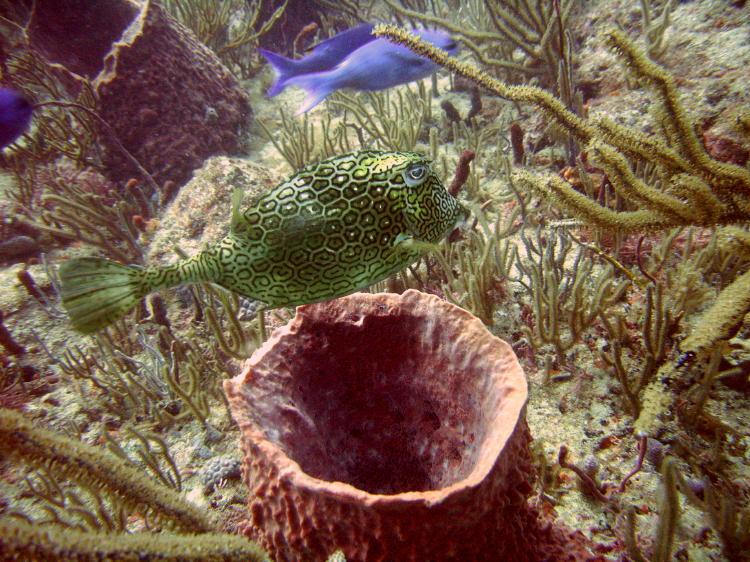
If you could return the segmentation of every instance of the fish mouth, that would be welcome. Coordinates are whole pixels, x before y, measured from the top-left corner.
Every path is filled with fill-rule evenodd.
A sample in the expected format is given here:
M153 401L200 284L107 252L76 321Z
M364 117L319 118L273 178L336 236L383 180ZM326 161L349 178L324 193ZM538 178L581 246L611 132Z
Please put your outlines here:
M462 205L459 205L459 213L453 226L449 229L449 233L447 238L450 243L455 242L463 238L464 233L472 228L473 224L469 222L471 215L470 210Z

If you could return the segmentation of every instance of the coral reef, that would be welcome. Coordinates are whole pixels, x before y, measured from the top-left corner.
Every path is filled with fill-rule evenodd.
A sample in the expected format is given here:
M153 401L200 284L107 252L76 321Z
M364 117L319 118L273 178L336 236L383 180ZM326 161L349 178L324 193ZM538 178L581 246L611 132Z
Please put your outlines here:
M529 464L529 435L523 416L527 389L524 375L510 347L490 334L477 318L435 297L411 290L400 295L360 293L325 303L299 307L295 319L273 336L247 363L242 374L224 384L234 417L242 430L243 477L251 492L249 507L253 521L246 531L281 560L321 557L340 547L349 560L539 560L544 554L571 561L586 551L582 538L542 524L527 500L533 478Z
M7 410L0 410L0 447L5 457L12 457L34 465L51 467L58 473L114 494L125 504L148 514L168 526L178 530L198 532L212 530L213 524L208 517L193 505L187 502L175 492L144 478L140 471L123 461L95 448L47 430L36 428L20 414Z
M567 27L570 13L576 2L570 1L546 2L542 0L510 0L500 3L485 0L470 2L472 26L453 24L448 17L440 17L407 7L409 2L403 1L385 0L389 7L400 15L415 19L429 26L438 26L456 34L481 63L494 71L502 72L508 77L527 79L537 77L548 83L555 84L559 81L560 65L560 53L564 51L564 31ZM443 16L449 15L446 5Z
M0 434L0 559L267 559L243 534L273 546L276 560L394 559L381 543L355 542L348 526L360 508L336 503L347 494L368 500L360 519L373 522L375 510L396 509L395 499L445 496L422 513L468 499L472 490L433 486L432 475L455 476L486 438L464 439L471 424L450 424L493 398L483 386L470 408L446 414L418 383L447 376L445 361L402 386L404 393L379 393L392 379L372 370L405 356L402 349L425 330L403 321L370 340L364 334L388 312L375 309L369 320L342 318L311 328L311 315L337 308L335 303L304 308L297 322L277 333L291 341L304 331L311 341L345 342L320 349L307 364L297 361L312 345L284 354L278 338L257 353L307 383L291 397L260 368L242 389L270 390L246 418L270 420L242 474L239 431L222 388L273 330L291 321L293 308L268 309L211 285L193 285L149 299L128 319L91 338L74 334L58 302L56 264L95 252L126 261L168 263L221 237L230 221L230 193L239 186L249 199L313 160L359 149L389 147L426 153L448 188L471 212L468 223L403 271L369 288L370 292L421 290L475 315L487 330L510 344L527 376L529 400L503 455L517 455L511 474L517 485L497 517L514 508L538 550L527 554L543 560L746 560L750 551L750 473L747 413L750 406L750 272L747 169L750 144L748 17L746 2L483 0L270 0L48 1L0 0L0 84L20 90L37 105L29 132L0 155L0 406L24 413L11 435ZM273 75L255 49L260 44L296 59L327 38L362 21L451 30L460 44L459 64L476 63L486 87L444 70L423 81L376 94L340 92L304 116L292 117L305 93L292 86L274 98L265 97ZM114 116L97 102L97 76L113 76L122 62L128 79L142 66L134 55L161 44L151 31L168 28L169 49L187 49L216 81L184 89L173 68L159 69L166 83L134 84ZM429 551L429 560L503 559L503 549L472 554L493 538L466 508L453 514L455 534L438 525L372 525L367 539L400 533L394 552L438 547L454 536L464 536L464 551ZM186 185L164 178L177 154L212 136L218 154L232 134L242 155L209 157ZM156 512L149 495L158 492L208 519L200 534ZM202 137L150 145L145 155L142 135L177 129L171 109L196 100L178 119ZM466 405L463 377L452 376L444 405ZM245 95L258 119L250 124L220 120L245 106ZM389 457L386 445L412 440L427 444L422 452L401 446ZM318 511L307 506L330 486L329 477L339 481ZM269 485L245 486L250 476L270 473ZM212 102L228 83L230 108ZM118 128L129 121L140 136L135 142ZM433 451L448 460L445 468L427 464ZM435 350L457 348L466 338L460 334ZM321 365L350 353L327 370L303 369ZM326 463L308 462L311 447ZM191 176L188 153L178 166ZM276 474L266 467L277 460L285 468ZM428 314L456 310L442 303Z
M533 104L564 128L580 142L588 144L586 151L590 159L603 169L617 191L644 206L637 211L619 212L607 208L588 198L557 176L551 176L542 181L536 180L525 171L518 171L516 179L523 186L555 199L557 203L588 224L627 231L670 228L675 226L731 224L746 221L749 216L750 172L737 165L715 161L706 154L684 112L672 77L641 54L620 31L612 30L606 33L607 41L623 58L627 66L656 90L661 97L663 125L668 135L667 141L619 126L608 120L585 120L570 111L556 98L543 89L526 86L509 86L490 77L472 65L462 63L397 27L380 25L375 29L375 33L401 43L441 65L472 80L506 99ZM635 157L665 168L665 182L670 184L669 194L636 178L623 155Z
M73 562L95 562L103 560L122 562L142 560L156 560L167 562L269 562L269 558L259 548L248 541L234 535L217 533L206 533L198 535L180 535L168 533L154 534L124 534L112 535L83 532L69 529L63 530L52 527L38 527L22 520L0 519L0 556L7 560L24 560L30 562L46 562L54 560L63 560Z

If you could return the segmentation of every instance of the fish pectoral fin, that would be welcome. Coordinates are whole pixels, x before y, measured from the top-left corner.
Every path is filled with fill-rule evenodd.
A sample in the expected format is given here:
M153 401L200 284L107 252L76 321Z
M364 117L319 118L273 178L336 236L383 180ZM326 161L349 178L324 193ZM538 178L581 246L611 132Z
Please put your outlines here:
M232 194L231 199L232 209L230 231L232 232L236 232L238 227L242 222L243 218L240 209L244 194L242 188L236 187Z
M324 217L310 217L296 216L284 221L283 228L276 229L267 233L266 241L272 246L285 247L295 247L304 243L311 233L322 232L325 222Z
M415 240L411 235L402 232L398 234L395 238L392 243L394 247L407 247Z
M414 238L412 235L402 232L397 235L393 242L394 248L400 251L425 253L439 250L439 245Z

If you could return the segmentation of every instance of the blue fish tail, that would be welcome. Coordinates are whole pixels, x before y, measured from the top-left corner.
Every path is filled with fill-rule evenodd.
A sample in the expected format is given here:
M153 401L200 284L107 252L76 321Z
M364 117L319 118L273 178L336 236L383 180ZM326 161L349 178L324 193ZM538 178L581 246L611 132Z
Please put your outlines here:
M268 91L267 94L270 98L279 94L287 86L287 81L295 76L298 72L297 61L285 57L276 53L260 48L257 51L267 60L274 70L276 74L276 81Z
M297 86L305 90L307 94L302 104L295 113L296 116L307 112L323 101L326 97L338 88L331 71L326 72L314 73L301 75L289 80L287 84Z

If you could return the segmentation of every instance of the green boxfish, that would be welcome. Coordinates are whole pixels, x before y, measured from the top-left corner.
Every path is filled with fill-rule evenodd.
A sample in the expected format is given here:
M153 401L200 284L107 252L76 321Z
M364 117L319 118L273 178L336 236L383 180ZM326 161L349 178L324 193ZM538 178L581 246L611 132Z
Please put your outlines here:
M123 265L103 258L89 257L72 259L60 265L61 299L74 327L82 333L93 333L120 318L150 292L187 283L204 282L215 283L242 296L262 301L266 308L312 303L349 294L384 279L415 261L427 245L439 242L467 216L466 210L444 187L424 156L416 153L366 150L339 155L308 166L274 188L256 198L244 212L239 209L242 192L233 193L231 228L226 237L192 257L171 265L143 267Z

